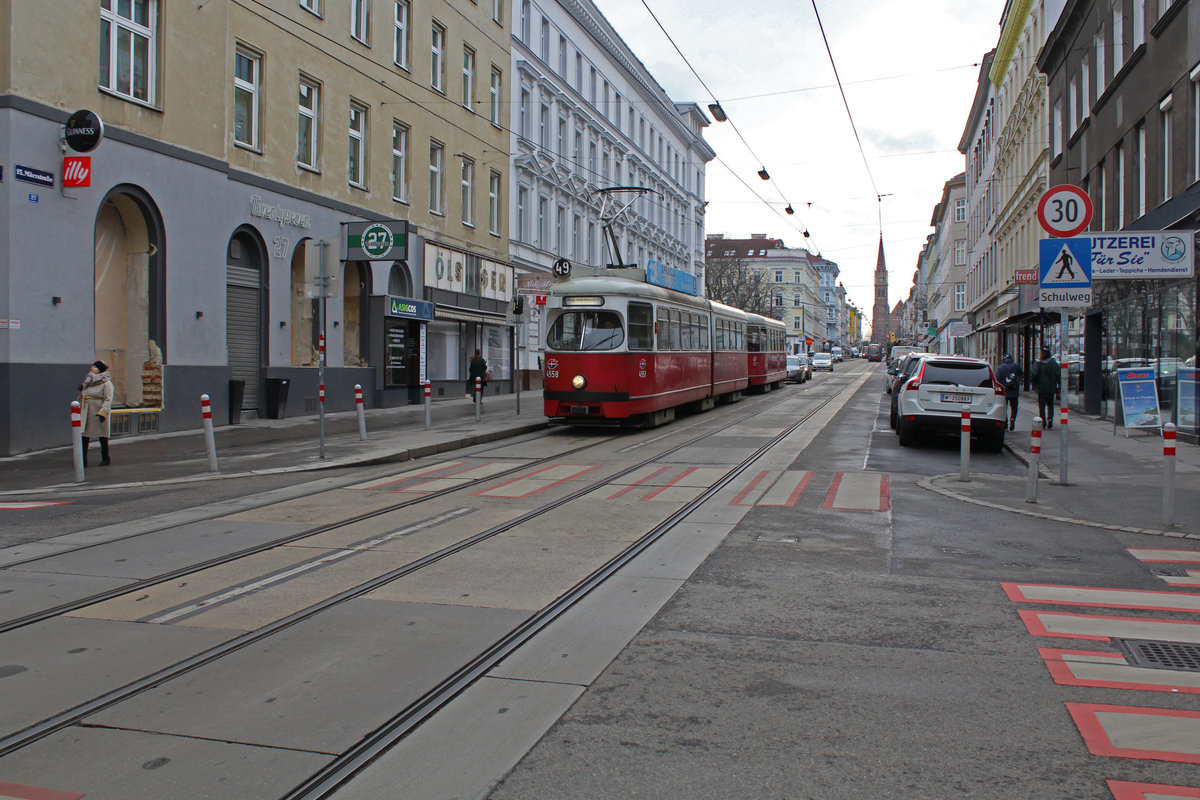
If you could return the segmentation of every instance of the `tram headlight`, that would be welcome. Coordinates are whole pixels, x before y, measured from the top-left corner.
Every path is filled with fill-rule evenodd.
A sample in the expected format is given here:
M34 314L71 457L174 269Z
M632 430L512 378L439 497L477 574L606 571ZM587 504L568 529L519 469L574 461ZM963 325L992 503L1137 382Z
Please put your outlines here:
M583 390L587 384L586 378L581 375L577 375L572 378L572 385L575 390Z

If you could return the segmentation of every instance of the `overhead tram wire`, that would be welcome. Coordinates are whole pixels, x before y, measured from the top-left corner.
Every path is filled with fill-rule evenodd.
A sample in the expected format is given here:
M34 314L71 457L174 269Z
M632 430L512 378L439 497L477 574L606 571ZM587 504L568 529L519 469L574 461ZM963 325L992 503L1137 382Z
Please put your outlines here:
M758 174L761 178L770 182L785 204L785 212L790 215L795 215L794 208L780 187L770 175L764 163L757 155L746 139L721 106L715 94L698 73L665 28L646 0L641 0L642 4L684 63L713 100L716 108L721 112L719 118L715 112L714 117L729 124L756 162L762 165ZM802 229L796 228L797 232L803 233L806 240L812 237L801 219ZM774 210L772 205L751 189L752 193ZM722 161L721 163L736 176L733 170ZM742 183L750 188L748 184Z

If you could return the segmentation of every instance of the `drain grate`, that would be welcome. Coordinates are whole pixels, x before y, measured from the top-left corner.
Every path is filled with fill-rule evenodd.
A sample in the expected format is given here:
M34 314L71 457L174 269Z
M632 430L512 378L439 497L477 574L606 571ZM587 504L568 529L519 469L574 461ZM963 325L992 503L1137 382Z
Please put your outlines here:
M1177 642L1116 638L1115 641L1131 666L1160 669L1200 672L1200 644Z
M1167 577L1189 577L1185 568L1180 566L1159 566L1154 569L1154 574Z

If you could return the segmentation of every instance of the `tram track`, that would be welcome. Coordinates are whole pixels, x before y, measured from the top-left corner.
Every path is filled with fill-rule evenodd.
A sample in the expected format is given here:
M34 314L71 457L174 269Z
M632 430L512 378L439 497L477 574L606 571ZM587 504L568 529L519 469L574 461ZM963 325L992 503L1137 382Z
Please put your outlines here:
M779 442L805 423L841 394L841 387L722 475L710 487L537 612L337 757L332 763L288 794L289 799L324 797L421 722L601 584L733 480ZM318 615L544 515L555 512L570 503L653 462L700 442L720 431L707 430L577 490L331 596L309 606L111 690L0 739L0 758L84 720L84 719L295 626ZM346 519L184 569L22 618L22 626L216 565L330 530L334 530L501 477L494 473L486 478ZM768 409L758 408L728 424L743 424ZM541 461L525 462L502 474L528 469ZM565 452L580 452L600 444L608 438ZM10 631L18 620L5 623ZM562 458L562 452L547 458Z

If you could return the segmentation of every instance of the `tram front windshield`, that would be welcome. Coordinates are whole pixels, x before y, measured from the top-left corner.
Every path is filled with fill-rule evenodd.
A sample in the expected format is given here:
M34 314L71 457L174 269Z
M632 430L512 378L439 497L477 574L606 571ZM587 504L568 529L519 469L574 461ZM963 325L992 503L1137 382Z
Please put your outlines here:
M547 346L552 350L587 351L612 350L620 347L624 341L624 333L619 315L609 311L567 311L557 317L547 334Z

